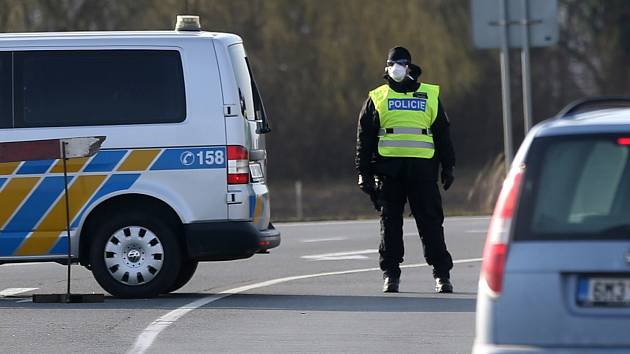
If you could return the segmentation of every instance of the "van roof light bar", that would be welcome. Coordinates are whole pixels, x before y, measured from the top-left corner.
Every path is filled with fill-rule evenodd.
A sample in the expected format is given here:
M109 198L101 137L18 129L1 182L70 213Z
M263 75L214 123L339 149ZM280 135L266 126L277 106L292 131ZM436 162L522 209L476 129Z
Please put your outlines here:
M201 31L201 28L199 16L193 15L178 15L175 27L175 31Z
M563 108L556 116L558 118L570 118L571 115L578 112L586 112L599 109L610 108L630 107L630 97L624 96L602 96L598 97L593 97L580 99L572 102Z

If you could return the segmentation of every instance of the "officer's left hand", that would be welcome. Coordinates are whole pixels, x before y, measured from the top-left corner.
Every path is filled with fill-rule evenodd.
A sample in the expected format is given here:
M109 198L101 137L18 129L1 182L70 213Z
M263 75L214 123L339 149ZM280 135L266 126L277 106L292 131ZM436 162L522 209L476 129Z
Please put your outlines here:
M448 168L443 168L441 172L441 182L445 191L448 190L453 183L455 178L454 175L452 166Z

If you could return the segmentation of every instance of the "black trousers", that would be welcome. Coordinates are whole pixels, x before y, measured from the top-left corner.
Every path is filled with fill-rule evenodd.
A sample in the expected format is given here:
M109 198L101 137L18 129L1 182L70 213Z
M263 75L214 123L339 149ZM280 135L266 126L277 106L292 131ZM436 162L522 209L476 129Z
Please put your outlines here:
M449 272L453 266L452 259L447 249L444 238L443 223L444 218L441 198L437 182L433 180L419 180L417 174L406 172L397 177L381 176L382 186L379 195L382 204L381 217L381 240L379 249L380 257L380 267L383 271L385 276L400 277L400 265L403 261L404 252L403 233L403 215L405 203L408 199L420 236L425 259L428 264L433 266L433 277L449 277Z

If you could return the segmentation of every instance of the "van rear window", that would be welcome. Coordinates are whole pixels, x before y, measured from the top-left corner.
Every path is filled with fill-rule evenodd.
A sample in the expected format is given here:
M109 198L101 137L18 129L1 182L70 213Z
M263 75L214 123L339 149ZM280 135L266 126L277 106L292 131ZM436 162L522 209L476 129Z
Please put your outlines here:
M528 155L526 178L518 214L516 239L540 240L551 239L630 239L630 147L621 136L616 135L592 136L559 137L536 139Z
M12 93L11 84L12 80L11 59L11 52L0 52L0 128L10 128L12 125Z
M182 122L186 115L186 103L182 65L179 52L172 50L95 50L49 51L17 51L14 58L15 120L15 127L44 127L167 123Z

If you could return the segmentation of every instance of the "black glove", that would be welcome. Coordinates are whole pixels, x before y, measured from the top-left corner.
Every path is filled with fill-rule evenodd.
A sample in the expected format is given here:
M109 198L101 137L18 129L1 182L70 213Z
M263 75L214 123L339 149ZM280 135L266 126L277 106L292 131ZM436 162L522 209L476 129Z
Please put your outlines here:
M371 196L371 195L375 194L375 181L374 176L370 175L359 175L358 182L359 188L365 193Z
M453 171L453 167L449 167L447 168L442 168L441 175L441 181L444 191L448 190L453 183L455 178L454 175Z
M381 211L381 204L379 200L378 192L376 186L376 181L374 176L368 175L359 175L359 181L358 183L360 188L364 193L368 194L371 200L376 211Z

